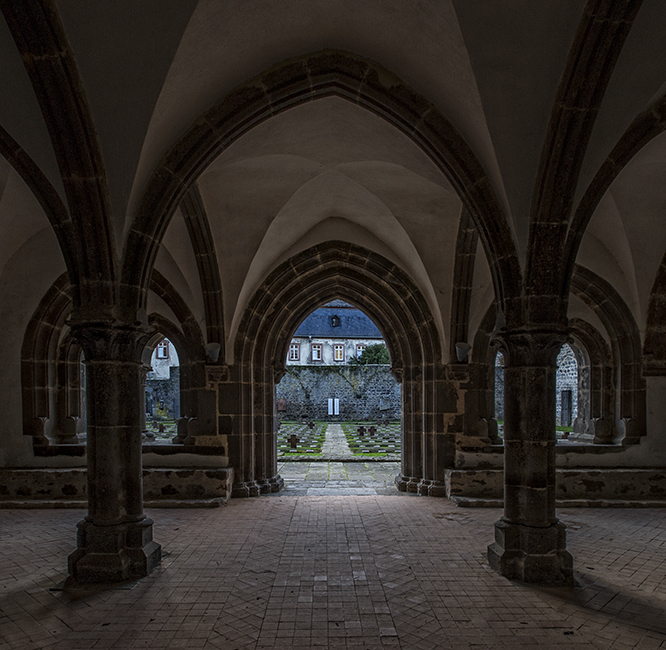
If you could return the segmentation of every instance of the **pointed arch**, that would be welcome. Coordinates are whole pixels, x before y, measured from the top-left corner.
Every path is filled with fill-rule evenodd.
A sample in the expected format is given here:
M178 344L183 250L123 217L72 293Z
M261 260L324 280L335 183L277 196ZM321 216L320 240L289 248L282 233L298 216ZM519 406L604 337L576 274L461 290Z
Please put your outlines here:
M61 335L66 319L72 308L72 289L67 273L63 273L49 288L36 309L27 326L21 349L21 373L23 420L23 434L32 436L34 449L49 446L56 413L56 362Z
M573 202L583 160L602 100L618 58L643 0L626 0L619 2L588 0L562 75L544 143L532 200L530 232L525 276L527 299L527 320L535 322L556 322L565 319L567 288L561 281L562 267L558 264L543 264L544 259L562 259Z
M506 219L488 176L470 148L452 124L431 104L378 64L345 52L325 51L283 63L236 90L202 116L166 155L152 176L141 199L129 233L123 257L122 281L136 309L145 302L145 293L159 244L174 212L198 177L223 150L254 127L278 113L320 98L335 96L354 103L387 121L409 137L426 153L454 187L477 227L489 260L496 296L507 312L514 313L521 287L521 272L513 239Z
M613 356L613 364L616 370L616 384L617 402L615 412L615 426L619 432L623 434L622 445L638 443L645 434L646 420L646 387L642 372L642 356L640 335L637 325L629 308L619 294L611 284L585 267L576 264L571 284L571 292L586 303L598 316L606 329L610 339Z
M73 289L67 273L63 273L48 290L40 302L26 329L21 350L21 375L24 434L32 436L35 453L48 453L52 442L71 441L77 431L72 431L68 421L81 416L80 408L82 387L78 367L82 349L67 330L67 320L73 309ZM149 288L162 298L179 320L180 330L160 315L152 317L153 325L168 330L168 335L177 337L183 353L185 406L192 416L196 415L196 394L205 384L205 354L202 334L197 322L182 298L164 276L155 270Z
M274 385L284 374L288 346L293 334L303 319L319 305L339 297L363 310L379 327L390 350L393 373L402 384L403 416L403 456L401 474L397 482L399 489L433 495L444 494L444 457L452 452L453 442L444 434L443 413L445 397L435 381L442 376L441 347L436 326L424 297L406 274L386 259L361 247L343 242L326 242L302 252L281 265L270 274L252 298L245 313L235 342L236 376L234 380L238 392L219 399L232 410L219 418L228 422L229 454L236 473L234 496L250 496L279 489L282 480L276 474L274 419ZM231 383L225 390L234 391Z
M110 307L115 303L116 279L115 239L112 232L111 213L102 155L93 121L73 52L70 46L54 0L37 0L28 3L0 0L0 8L7 22L37 97L58 163L69 207L73 240L87 244L64 252L75 264L70 265L78 274L70 279L76 283L75 306L82 304Z
M220 274L214 242L204 204L196 182L190 189L181 202L180 206L191 241L197 265L203 299L206 325L206 338L208 343L217 342L222 346L220 356L224 359L225 332L223 316L223 298Z
M170 320L159 314L150 314L149 319L149 324L174 343L179 353L180 369L181 416L187 418L198 417L198 393L206 385L204 344L201 330L194 316L182 298L170 282L154 268L151 278L150 289L165 302L177 317L179 327L173 324Z
M659 100L636 117L617 143L601 166L585 192L577 207L569 229L564 252L566 263L563 277L564 287L568 284L574 268L576 258L583 236L592 217L602 198L625 167L648 143L666 131L666 97Z
M594 433L593 443L612 443L617 437L614 413L615 401L614 371L611 352L601 333L588 322L578 318L573 318L568 321L574 344L583 354L583 363L579 365L579 401L578 416L583 420L580 424Z

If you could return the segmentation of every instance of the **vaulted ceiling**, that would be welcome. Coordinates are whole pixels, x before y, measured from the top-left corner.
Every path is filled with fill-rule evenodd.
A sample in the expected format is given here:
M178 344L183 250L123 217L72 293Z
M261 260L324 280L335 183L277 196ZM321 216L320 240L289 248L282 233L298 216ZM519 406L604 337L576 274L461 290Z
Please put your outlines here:
M644 329L652 285L666 249L666 137L655 127L649 136L628 138L627 133L658 105L666 89L666 4L660 0L610 2L586 0L112 0L92 3L77 0L36 1L60 25L78 75L73 87L85 99L104 172L115 267L120 268L143 196L167 156L203 115L240 86L258 87L257 79L286 62L323 51L344 53L376 65L385 89L408 87L442 116L461 137L490 184L522 274L528 269L539 183L549 162L543 157L547 142L553 151L561 145L556 116L559 105L584 101L590 116L581 132L576 164L568 168L571 251L577 262L612 284ZM328 240L351 241L387 258L412 276L434 315L443 341L449 339L458 234L462 212L470 208L456 181L410 133L380 112L373 112L340 93L296 105L258 122L219 147L188 181L199 195L219 268L224 313L221 316L229 341L253 293L271 271L293 254ZM48 112L70 110L58 103L58 85L50 85L29 70L36 57L16 28L20 11L8 0L1 3L7 22L0 18L0 127L5 131L0 165L0 310L22 308L28 314L44 289L43 282L23 301L8 289L22 277L16 265L31 264L52 280L68 266L52 228L53 220L36 187L46 187L72 210L63 153L53 135L58 118ZM196 243L186 214L178 205L163 235L155 266L180 294L205 330L206 306ZM493 300L493 260L485 261L492 242L481 228L468 307L471 335ZM567 79L573 84L602 76L591 62L583 77L572 71L572 49L583 43L604 51L605 76L591 97L571 100ZM596 317L580 300L571 299L569 316ZM22 173L11 152L20 150L38 172ZM622 36L605 43L610 20ZM170 312L153 294L147 308ZM553 176L555 198L562 180ZM44 91L54 100L45 109ZM542 250L543 265L553 263Z

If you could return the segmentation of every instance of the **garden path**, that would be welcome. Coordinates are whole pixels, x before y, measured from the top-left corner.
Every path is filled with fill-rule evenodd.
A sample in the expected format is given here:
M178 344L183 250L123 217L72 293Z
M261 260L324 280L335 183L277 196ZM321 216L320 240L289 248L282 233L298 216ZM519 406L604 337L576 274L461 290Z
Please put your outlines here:
M326 430L326 437L322 449L322 454L324 458L333 458L338 459L353 458L353 454L348 443L340 424L330 423Z

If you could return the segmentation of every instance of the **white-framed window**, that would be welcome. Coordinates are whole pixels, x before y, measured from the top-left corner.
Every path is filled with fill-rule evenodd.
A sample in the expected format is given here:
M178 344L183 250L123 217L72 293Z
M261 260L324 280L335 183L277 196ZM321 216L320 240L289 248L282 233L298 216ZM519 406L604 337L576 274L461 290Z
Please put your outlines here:
M359 358L365 349L366 349L367 345L363 344L356 344L356 358Z
M156 357L159 359L169 359L169 341L166 339L164 339L158 343L156 350Z
M300 343L291 343L289 349L289 361L300 361Z
M344 344L333 344L334 357L334 361L339 362L345 360L345 348Z
M323 347L321 343L312 343L311 348L311 362L322 362L322 347Z

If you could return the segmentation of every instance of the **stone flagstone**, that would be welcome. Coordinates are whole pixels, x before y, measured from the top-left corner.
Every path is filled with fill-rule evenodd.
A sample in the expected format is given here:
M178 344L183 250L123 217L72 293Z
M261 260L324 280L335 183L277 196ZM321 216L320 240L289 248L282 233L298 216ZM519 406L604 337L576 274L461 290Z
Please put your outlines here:
M348 444L340 424L336 424L330 423L326 430L326 439L322 448L322 456L327 459L337 459L353 458L353 454Z

